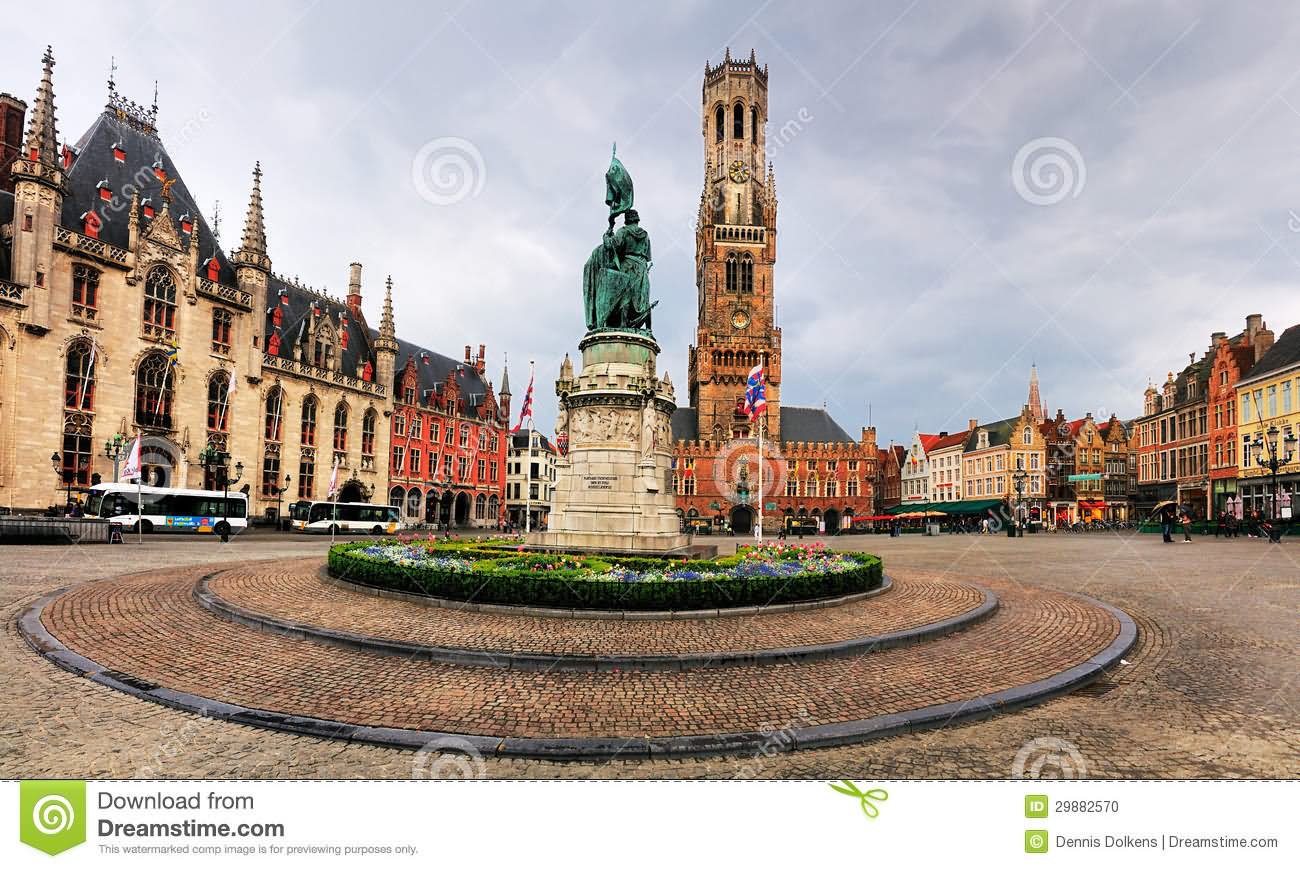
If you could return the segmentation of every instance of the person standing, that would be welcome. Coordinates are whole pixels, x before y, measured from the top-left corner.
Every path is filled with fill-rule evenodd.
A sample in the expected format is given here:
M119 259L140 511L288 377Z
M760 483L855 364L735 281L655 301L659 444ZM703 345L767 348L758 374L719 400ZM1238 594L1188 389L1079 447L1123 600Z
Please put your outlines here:
M1183 542L1188 543L1192 542L1190 531L1192 526L1192 518L1190 512L1184 512L1182 516L1181 521L1184 537Z
M1162 509L1160 517L1162 534L1163 543L1172 543L1173 518L1171 506L1167 506Z

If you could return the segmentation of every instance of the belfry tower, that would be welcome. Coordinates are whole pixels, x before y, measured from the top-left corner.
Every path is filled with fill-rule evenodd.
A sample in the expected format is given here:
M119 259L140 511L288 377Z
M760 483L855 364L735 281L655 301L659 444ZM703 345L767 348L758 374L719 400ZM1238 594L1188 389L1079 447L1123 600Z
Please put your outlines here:
M766 366L768 383L765 427L769 439L780 442L781 333L775 323L773 273L776 252L776 199L774 173L765 156L765 127L768 109L768 67L760 67L752 50L748 60L734 60L728 52L717 67L706 63L702 91L702 128L706 174L700 200L696 242L698 321L696 341L689 349L689 403L698 410L698 438L718 442L751 435L749 419L736 411L750 369L761 363Z

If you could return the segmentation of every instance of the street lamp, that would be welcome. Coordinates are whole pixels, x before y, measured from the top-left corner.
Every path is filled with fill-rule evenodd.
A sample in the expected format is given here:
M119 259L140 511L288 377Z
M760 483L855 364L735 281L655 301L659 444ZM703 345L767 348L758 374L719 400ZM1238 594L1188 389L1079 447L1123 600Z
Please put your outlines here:
M283 493L288 490L291 479L290 475L286 473L283 486L274 486L277 497L276 520L277 528L282 525L281 508L281 504Z
M72 485L78 472L88 467L87 463L75 465L76 459L73 455L74 467L70 469L64 467L59 452L54 452L50 459L54 471L60 476L60 480L66 488L65 509L65 515L71 512L72 499L71 494Z
M1013 484L1017 495L1017 507L1016 514L1018 527L1023 520L1023 493L1028 476L1027 472L1022 468L1018 468L1012 475ZM1018 536L1023 536L1023 529L1021 526L1018 530Z
M1289 433L1279 442L1280 432L1275 425L1269 427L1264 436L1257 434L1250 446L1256 466L1267 468L1270 473L1272 494L1272 517L1275 522L1279 519L1279 504L1277 474L1279 468L1291 462L1295 456L1297 438L1294 433Z
M119 473L120 461L127 448L128 440L122 433L118 432L105 441L104 456L113 463L114 471L113 480L116 484L119 480Z

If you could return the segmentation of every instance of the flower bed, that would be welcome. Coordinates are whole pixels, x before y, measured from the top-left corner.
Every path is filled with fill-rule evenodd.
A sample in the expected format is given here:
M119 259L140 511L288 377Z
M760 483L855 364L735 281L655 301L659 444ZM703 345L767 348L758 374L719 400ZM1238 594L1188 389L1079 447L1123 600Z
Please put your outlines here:
M327 565L332 576L361 584L448 599L484 603L609 610L685 610L756 606L829 598L879 588L883 580L881 560L873 555L829 551L820 542L805 546L782 544L742 547L736 555L706 560L528 552L519 547L490 543L439 543L431 541L406 540L398 541L346 543L331 547Z

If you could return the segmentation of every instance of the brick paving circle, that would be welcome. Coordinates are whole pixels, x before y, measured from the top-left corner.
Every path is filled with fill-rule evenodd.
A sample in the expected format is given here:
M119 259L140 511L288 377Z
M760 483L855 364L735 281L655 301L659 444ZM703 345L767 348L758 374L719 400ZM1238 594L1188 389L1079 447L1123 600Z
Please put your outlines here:
M478 735L500 739L699 739L704 746L720 734L767 733L793 727L825 729L946 704L960 705L1055 677L1085 664L1119 638L1123 622L1111 610L1072 595L1005 582L997 590L1001 605L990 619L944 639L855 657L793 664L679 672L531 672L468 667L401 659L258 632L217 618L199 607L191 593L196 580L211 569L160 570L81 585L51 598L41 613L42 627L73 651L141 686L153 686L252 709L368 727ZM926 574L907 570L896 577L903 582L926 583Z
M250 626L349 638L352 642L373 639L402 644L400 651L447 650L440 660L460 661L453 655L462 649L486 653L475 659L487 666L587 664L603 659L606 665L685 661L696 667L743 659L765 651L774 660L855 653L900 642L913 642L925 634L948 633L991 613L997 604L992 594L971 583L954 580L898 580L887 595L857 600L835 607L800 611L667 621L580 620L430 607L414 601L374 596L322 579L316 558L229 569L202 580L197 591L208 610L225 613Z

